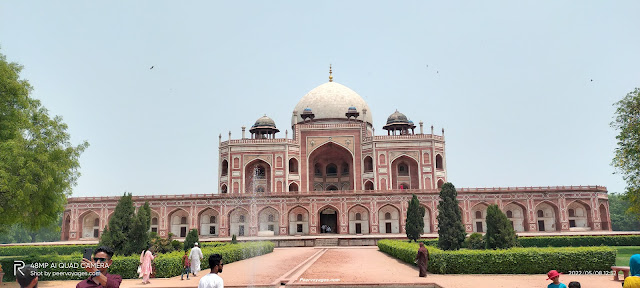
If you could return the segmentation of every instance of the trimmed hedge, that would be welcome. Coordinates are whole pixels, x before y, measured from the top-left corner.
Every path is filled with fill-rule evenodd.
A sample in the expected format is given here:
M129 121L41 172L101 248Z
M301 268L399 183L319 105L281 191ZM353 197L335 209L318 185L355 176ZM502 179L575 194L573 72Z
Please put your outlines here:
M519 237L518 240L522 247L572 247L595 246L640 246L640 235L613 235L609 236L550 236L528 237Z
M62 264L63 267L51 268L53 267L38 268L38 271L55 272L65 272L65 274L53 275L48 277L44 276L39 277L41 281L52 280L81 280L86 278L85 270L79 267L80 260L82 257L82 253L73 253L75 254L62 256L56 255L20 256L10 257L0 257L0 264L5 272L4 281L9 282L15 281L15 277L13 273L13 260L23 260L26 264L35 263L51 263ZM204 258L201 262L201 269L209 269L208 260L209 255L217 253L221 254L225 263L229 263L269 253L273 251L275 245L271 242L248 242L231 245L224 245L217 247L206 247L202 248ZM156 277L161 278L166 278L180 275L182 268L182 261L183 251L175 251L170 253L158 255L154 260L156 268ZM109 269L110 273L122 275L123 279L138 279L137 268L139 264L139 255L135 256L114 256L112 265ZM66 275L75 271L76 275Z
M613 235L609 236L542 236L522 237L518 237L518 242L521 247L578 247L601 246L640 246L640 235ZM432 246L437 247L438 239L421 239L417 242L423 242L428 246Z
M443 251L434 247L429 247L430 259L428 269L431 273L442 274L544 274L551 270L557 270L561 272L576 271L610 271L610 267L615 264L617 250L607 247L580 247L558 248L515 248L500 250L471 250ZM395 240L379 240L378 245L380 250L405 262L413 265L418 248L418 244Z
M83 253L84 248L90 248L95 249L98 245L53 245L49 246L45 245L30 245L8 246L0 246L0 256L15 256L38 255L56 254L61 255L69 255L73 253Z

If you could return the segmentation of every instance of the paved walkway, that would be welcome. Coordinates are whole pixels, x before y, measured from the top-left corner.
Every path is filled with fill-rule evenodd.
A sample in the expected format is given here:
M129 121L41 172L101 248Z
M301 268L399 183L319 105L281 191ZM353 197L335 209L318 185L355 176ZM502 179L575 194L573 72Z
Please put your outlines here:
M425 278L419 278L417 268L399 261L377 250L377 247L367 246L363 247L319 247L297 248L276 248L273 253L225 265L222 275L226 287L267 286L274 287L281 283L294 284L316 284L320 281L327 284L341 284L370 283L383 288L385 284L434 283L445 288L489 288L502 287L517 288L544 287L551 282L546 280L546 275L444 275L430 274ZM210 271L200 271L199 277L192 277L188 280L180 280L180 276L167 279L151 279L151 285L144 285L138 279L124 280L121 287L147 287L151 288L196 287L200 278ZM571 281L578 281L586 288L621 288L620 282L613 281L610 275L594 276L583 276L563 275L560 280L567 285ZM46 281L39 283L39 287L52 287L73 288L79 281ZM14 283L4 283L1 287L19 287Z

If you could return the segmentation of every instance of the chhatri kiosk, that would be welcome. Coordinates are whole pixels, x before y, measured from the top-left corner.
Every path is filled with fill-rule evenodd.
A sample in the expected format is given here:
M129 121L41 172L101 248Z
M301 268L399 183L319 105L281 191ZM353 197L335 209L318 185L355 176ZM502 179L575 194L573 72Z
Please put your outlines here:
M424 233L437 232L437 207L440 187L447 181L447 171L444 129L436 136L432 125L426 132L421 121L418 127L405 115L396 110L382 127L386 135L375 135L372 111L362 97L349 88L335 82L330 75L329 81L313 89L301 98L293 110L291 117L292 134L282 136L274 121L265 115L259 118L246 134L246 127L242 128L241 138L219 142L219 189L211 194L151 195L132 197L137 207L149 201L152 211L151 230L164 237L171 233L176 237L185 237L189 230L197 228L202 237L214 237L271 235L370 234L403 233L408 202L414 193L426 209ZM458 196L467 232L482 232L486 230L485 216L488 205L497 204L511 221L517 232L610 230L609 208L606 188L601 186L458 188ZM120 197L75 197L69 199L63 218L62 240L97 239L108 222Z

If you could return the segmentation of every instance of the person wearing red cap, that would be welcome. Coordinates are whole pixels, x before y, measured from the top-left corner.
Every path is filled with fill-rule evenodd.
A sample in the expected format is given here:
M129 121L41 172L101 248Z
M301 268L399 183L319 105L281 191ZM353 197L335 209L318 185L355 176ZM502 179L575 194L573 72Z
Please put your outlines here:
M552 270L547 273L548 276L547 280L551 280L554 282L550 284L549 283L548 288L567 288L567 286L559 281L559 276L562 274L555 270Z

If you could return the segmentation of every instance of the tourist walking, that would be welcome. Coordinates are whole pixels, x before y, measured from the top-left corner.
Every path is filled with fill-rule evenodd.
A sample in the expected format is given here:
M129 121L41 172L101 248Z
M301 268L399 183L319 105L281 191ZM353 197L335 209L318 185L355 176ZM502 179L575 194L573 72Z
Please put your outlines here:
M419 277L425 277L427 276L427 272L429 257L429 253L423 242L420 242L419 247L419 249L416 258L416 262L418 266L419 270Z
M149 278L152 272L152 262L155 257L151 251L149 250L143 250L140 257L140 263L141 270L140 274L142 275L143 280L143 284L149 284Z
M223 279L217 273L222 273L223 267L223 260L220 254L213 254L208 258L210 269L211 267L211 272L200 279L199 283L198 288L224 288Z
M184 280L183 276L186 274L187 278L187 280L189 280L190 266L190 262L188 254L187 256L187 252L186 250L182 259L183 268L181 276L181 280Z
M191 250L189 256L191 267L191 271L193 275L193 276L197 276L197 274L200 270L200 262L202 258L203 260L203 255L198 243L196 242Z

